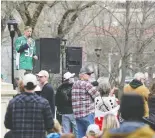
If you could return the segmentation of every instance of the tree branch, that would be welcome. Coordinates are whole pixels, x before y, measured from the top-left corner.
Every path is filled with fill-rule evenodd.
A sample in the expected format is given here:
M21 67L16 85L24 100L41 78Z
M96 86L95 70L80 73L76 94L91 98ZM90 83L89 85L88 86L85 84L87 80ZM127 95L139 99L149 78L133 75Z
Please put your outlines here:
M106 7L103 7L102 5L98 5L102 8L103 8L113 16L123 28L124 30L124 26L118 18Z
M54 7L56 4L60 2L61 1L55 1L50 5L46 4L51 8Z
M27 21L25 25L29 26L31 23L31 19L32 21L30 14L29 10L28 12L28 8L29 2L28 5L25 3L24 2L24 6L25 12L24 10L25 14L25 15L27 19Z
M81 30L80 28L80 32L79 30L74 36L76 36L72 38L71 42L76 41L75 40L75 37L79 35L78 34L82 32L95 18L104 10L103 8L89 21ZM78 40L83 37L83 36L78 39ZM73 43L69 44L71 45Z
M27 24L29 23L31 19L28 9L25 4L26 3L20 3L20 4L16 6L16 9L20 15L25 25L29 25Z
M89 8L95 4L97 3L93 1L94 2L91 2L79 8L75 9L70 9L65 12L62 18L58 27L58 37L63 38L65 34L66 34L71 30L73 25L74 25L75 21L77 18L80 12L81 12L87 8ZM69 17L71 14L72 12L73 14L70 19L68 23L66 22L65 22ZM67 24L65 28L65 23L67 23Z
M37 7L34 13L31 21L31 25L33 29L34 29L37 23L37 21L44 7L45 3L46 2L40 2L37 6Z

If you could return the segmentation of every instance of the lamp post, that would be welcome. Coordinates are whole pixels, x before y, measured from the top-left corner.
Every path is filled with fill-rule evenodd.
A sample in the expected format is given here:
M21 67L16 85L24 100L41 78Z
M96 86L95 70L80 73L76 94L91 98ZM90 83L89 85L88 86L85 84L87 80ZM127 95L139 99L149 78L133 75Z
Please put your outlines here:
M17 28L17 24L18 25L15 19L11 18L7 23L9 32L10 32L11 42L11 60L12 64L11 68L12 78L11 77L13 86L14 88L14 48L13 44L15 35L15 32Z
M95 53L97 57L97 69L98 79L100 76L99 63L101 51L103 49L100 48L96 48L95 51Z
M68 39L62 39L61 42L61 50L62 62L61 61L62 65L62 82L63 84L63 80L64 70L64 60L65 48L67 40Z

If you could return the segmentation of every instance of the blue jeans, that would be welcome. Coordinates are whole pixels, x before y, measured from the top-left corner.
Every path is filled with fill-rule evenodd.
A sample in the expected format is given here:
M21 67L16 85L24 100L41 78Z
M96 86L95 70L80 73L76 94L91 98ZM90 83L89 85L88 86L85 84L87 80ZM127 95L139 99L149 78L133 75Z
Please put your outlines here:
M90 124L94 124L94 113L92 113L84 117L78 118L76 118L76 122L78 130L78 138L81 138L85 136L86 134L87 129Z
M78 134L77 127L75 119L74 114L63 114L62 117L62 125L63 133L70 133L72 129L73 131L74 135L75 133L76 138L78 138Z

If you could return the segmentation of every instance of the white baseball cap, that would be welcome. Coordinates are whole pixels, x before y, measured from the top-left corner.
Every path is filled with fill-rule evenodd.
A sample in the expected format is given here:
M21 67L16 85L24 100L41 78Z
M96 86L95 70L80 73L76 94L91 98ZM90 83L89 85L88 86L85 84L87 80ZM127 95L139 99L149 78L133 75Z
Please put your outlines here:
M42 70L37 74L35 75L40 76L45 76L49 78L49 74L46 70Z
M75 73L66 72L63 76L64 80L66 80L72 77L74 77Z
M87 129L87 132L85 133L89 134L90 132L94 132L96 134L94 135L99 135L103 132L101 132L99 126L95 124L90 124Z
M35 87L37 84L37 79L35 75L31 74L26 74L23 78L23 82L24 86L27 86L27 83L32 82Z

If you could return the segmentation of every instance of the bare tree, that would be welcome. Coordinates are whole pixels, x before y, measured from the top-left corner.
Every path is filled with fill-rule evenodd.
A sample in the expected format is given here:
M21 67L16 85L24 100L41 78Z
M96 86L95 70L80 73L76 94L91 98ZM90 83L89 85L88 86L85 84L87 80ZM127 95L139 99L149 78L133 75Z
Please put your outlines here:
M146 21L149 21L147 20L150 16L154 16L155 13L154 8L154 2L150 2L152 3L146 1L142 2L135 2L128 1L124 2L120 2L122 6L120 10L121 11L122 10L119 15L123 14L123 20L120 20L118 16L116 15L118 6L115 6L119 4L120 3L112 4L108 3L108 5L113 5L111 6L103 6L100 3L100 7L106 9L103 11L109 13L112 18L109 19L109 25L108 29L104 27L102 29L103 33L102 35L111 37L114 43L116 51L114 52L117 52L120 58L116 61L116 64L112 69L113 72L109 72L112 79L115 83L115 86L117 83L119 87L121 91L121 92L119 96L120 97L123 91L124 84L128 69L129 70L133 70L131 71L136 72L135 68L131 68L130 65L134 65L134 67L138 68L138 69L142 70L142 65L143 63L143 68L146 67L146 63L144 67L144 63L149 62L144 62L144 54L149 45L152 41L154 38L154 32L149 36L146 37L145 30L146 32L147 28L152 29L154 28L154 24L153 20L150 21L151 25L148 25ZM119 25L119 26L114 27L116 28L117 27L119 31L117 33L117 29L116 31L111 30L113 29L111 24L114 19ZM137 61L136 64L132 63L134 61L130 62L130 58L133 53L135 53ZM138 14L140 17L135 19L136 14L138 10ZM139 23L135 23L135 20L138 22ZM111 53L112 56L115 53Z
M1 4L1 8L2 6L1 11L1 38L3 38L4 29L6 28L7 22L10 16L12 11L13 11L14 7L14 3L10 1L11 2L6 1L2 1Z
M96 4L96 2L92 1L94 2L90 2L80 7L80 6L79 4L76 8L72 9L67 9L63 15L63 16L61 20L59 25L58 26L58 36L59 38L63 38L68 32L69 34L69 32L72 28L75 22L75 21L81 12L86 9L91 7L92 6Z
M119 98L120 98L123 92L123 89L126 75L127 67L127 62L129 54L128 55L129 40L129 34L130 18L130 7L131 1L126 1L126 9L125 24L125 31L124 29L125 33L125 37L123 50L122 55L123 55L121 60L120 69L120 76L119 74L120 80L119 80L120 82L120 89Z
M153 68L154 62L150 60L149 62L144 61L144 56L143 56L147 49L151 48L151 44L154 39L154 30L151 35L146 35L146 31L154 29L155 22L153 20L155 13L155 6L154 2L146 2L148 1L138 2L128 1L124 2L106 1L102 2L100 1L96 2L81 1L77 2L73 1L72 2L66 1L53 1L49 2L45 1L13 1L11 2L3 2L7 7L3 15L1 19L2 23L1 28L1 32L3 32L6 26L6 21L9 19L10 15L14 15L14 10L20 16L23 25L28 25L32 26L34 30L34 34L38 32L38 37L43 36L47 36L45 33L47 33L49 37L53 37L65 38L69 37L69 45L77 43L83 39L83 41L88 41L87 43L89 47L93 45L94 47L98 46L102 46L104 50L102 53L100 60L100 69L109 72L108 65L108 54L115 55L116 52L119 58L115 58L115 62L111 62L113 63L110 73L111 79L116 84L122 89L123 88L125 79L129 71L135 72L139 69L143 71L148 65ZM48 17L51 13L56 17L53 21ZM58 15L55 9L61 7L61 10ZM41 25L39 22L44 15L44 21ZM92 54L92 62L98 61L94 58L94 54ZM93 32L94 36L92 38L91 33L92 28L94 29ZM93 11L92 17L87 15L87 10L89 15ZM46 28L48 32L43 33L44 28ZM89 18L89 20L83 21L83 18ZM133 53L138 56L134 59ZM89 25L91 25L91 30L89 32ZM19 36L21 34L20 31L21 27L18 32ZM48 10L49 14L44 13ZM88 32L84 31L88 28ZM77 24L80 24L77 29ZM91 48L87 49L91 51ZM99 25L98 23L102 23Z
M153 12L155 12L154 7L155 9L155 2L151 3L148 1L144 1L142 2L141 3L141 8L142 16L141 20L140 18L137 14L137 22L140 27L137 29L136 27L135 35L137 39L136 50L136 57L135 62L137 66L137 71L144 71L144 68L142 68L146 65L144 64L143 63L143 53L148 46L150 42L151 43L155 36L155 35L154 31L151 35L152 36L146 37L145 31L148 29L150 30L151 28L154 29L155 25L155 23L147 25L147 20L149 20L149 19Z
M17 4L16 9L20 15L24 23L24 25L29 26L31 26L34 31L34 29L37 23L39 17L44 7L47 3L46 1L39 2L35 1L37 2L33 1L30 1L26 2L22 2L19 4ZM28 8L31 4L36 5L35 11L34 11L32 16L31 17L30 10L29 8ZM57 1L53 1L53 3L49 5L48 5L51 9L55 4L59 3Z

